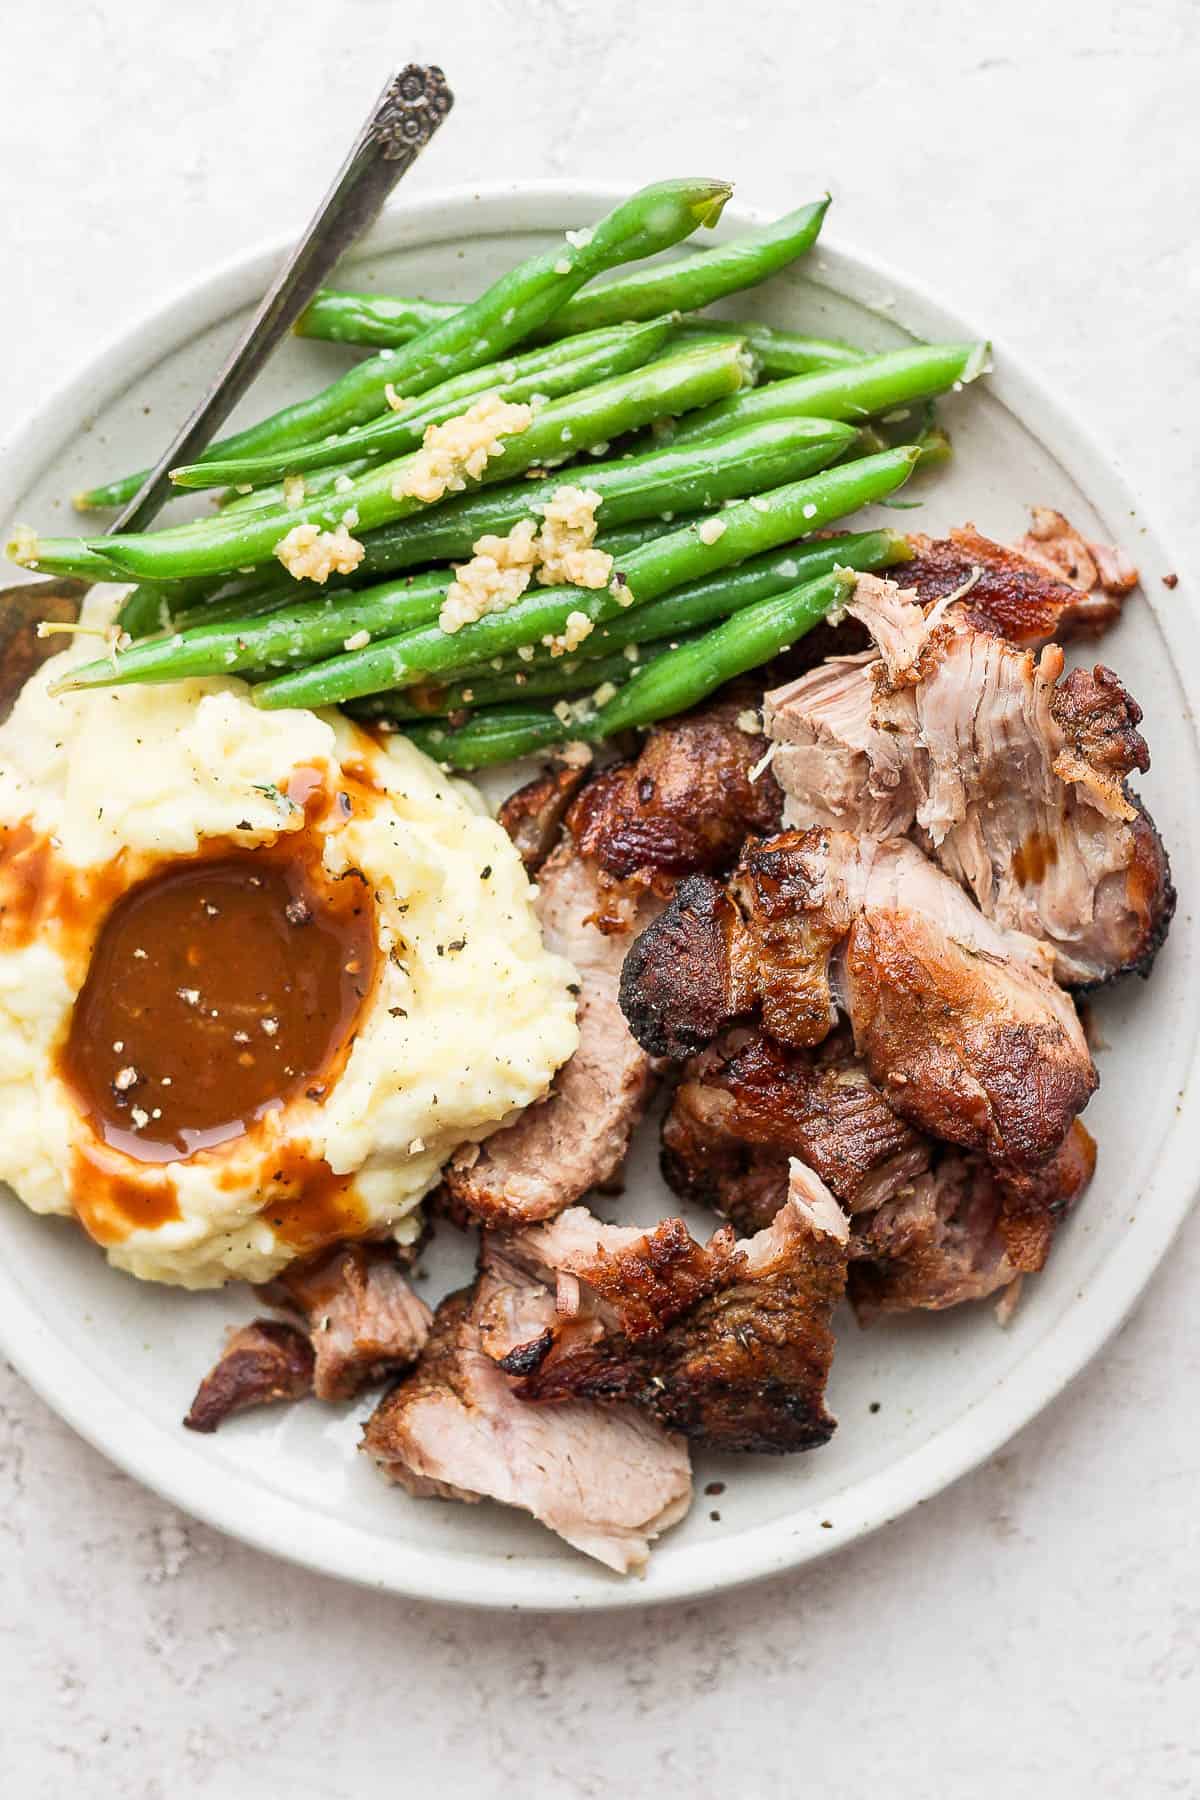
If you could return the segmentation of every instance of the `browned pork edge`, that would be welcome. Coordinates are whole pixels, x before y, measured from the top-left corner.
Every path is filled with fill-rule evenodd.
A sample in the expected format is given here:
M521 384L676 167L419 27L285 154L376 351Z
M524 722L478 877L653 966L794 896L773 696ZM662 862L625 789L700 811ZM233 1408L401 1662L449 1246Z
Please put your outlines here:
M848 1224L837 1203L811 1170L793 1160L788 1197L769 1227L739 1242L725 1226L705 1245L696 1244L680 1220L665 1220L652 1230L604 1225L577 1207L547 1226L527 1228L485 1246L484 1258L542 1281L552 1302L540 1316L509 1294L496 1294L484 1331L484 1342L502 1367L521 1376L517 1391L525 1401L543 1403L582 1399L636 1405L664 1426L717 1449L773 1453L808 1450L826 1442L836 1425L823 1398L835 1346L830 1317L846 1286Z
M856 1054L849 1029L842 1024L816 1049L788 1049L754 1028L732 1027L684 1067L661 1128L663 1177L675 1193L728 1217L744 1235L768 1225L787 1196L790 1157L796 1156L815 1170L842 1206L853 1215L877 1207L929 1167L931 1144L893 1111Z
M218 1361L200 1383L183 1423L190 1430L212 1434L229 1415L258 1405L301 1399L312 1391L314 1353L306 1335L294 1326L262 1318L231 1331Z
M881 1207L855 1221L848 1289L859 1322L866 1325L878 1316L918 1309L940 1310L1016 1288L1024 1276L1043 1269L1058 1226L1088 1186L1095 1168L1096 1146L1086 1128L1077 1119L1056 1155L1042 1169L1024 1177L993 1167L980 1157L944 1150L931 1169Z

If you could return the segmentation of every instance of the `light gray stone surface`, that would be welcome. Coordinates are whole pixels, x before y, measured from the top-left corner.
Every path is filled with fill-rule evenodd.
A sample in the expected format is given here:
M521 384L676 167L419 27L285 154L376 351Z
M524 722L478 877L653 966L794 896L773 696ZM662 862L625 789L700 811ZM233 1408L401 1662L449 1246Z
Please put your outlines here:
M71 1435L10 1371L0 1371L0 1791L16 1800L216 1800L431 1792L437 1796L794 1796L1108 1796L1144 1800L1199 1792L1200 1541L1196 1415L1200 1228L1192 1222L1129 1325L1094 1368L987 1467L872 1540L797 1576L699 1606L586 1621L470 1616L343 1589L222 1540L139 1489ZM1179 549L1181 606L1195 603L1200 170L1200 13L1191 0L1128 0L1118 9L1069 0L788 5L781 1L513 0L483 4L343 0L334 6L156 5L153 0L44 0L5 12L0 93L9 254L1 297L3 418L20 415L128 317L308 211L384 67L412 55L444 62L459 108L411 187L531 175L640 179L694 167L734 176L749 201L781 208L828 182L837 193L835 233L908 269L1032 360L1107 446Z

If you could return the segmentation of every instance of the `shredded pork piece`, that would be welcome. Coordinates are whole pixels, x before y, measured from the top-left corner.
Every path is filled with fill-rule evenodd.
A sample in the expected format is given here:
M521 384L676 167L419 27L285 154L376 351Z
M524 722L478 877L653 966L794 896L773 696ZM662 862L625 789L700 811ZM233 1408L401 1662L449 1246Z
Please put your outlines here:
M364 553L364 544L352 537L345 523L340 523L335 531L323 531L310 521L294 526L275 547L275 555L296 580L310 580L323 585L331 573L350 574L356 569Z
M468 479L479 480L490 460L504 453L504 438L525 432L532 420L534 410L527 404L502 401L496 393L484 394L463 413L441 423L428 426L422 447L393 485L392 496L398 500L411 496L431 505L448 492L462 491Z

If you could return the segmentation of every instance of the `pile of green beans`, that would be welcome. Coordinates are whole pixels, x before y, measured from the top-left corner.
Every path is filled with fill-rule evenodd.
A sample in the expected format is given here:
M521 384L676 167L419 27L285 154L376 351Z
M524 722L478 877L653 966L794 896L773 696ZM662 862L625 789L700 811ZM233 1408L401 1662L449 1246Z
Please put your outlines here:
M590 230L525 260L498 280L475 301L446 317L396 352L386 352L361 363L310 400L286 407L266 420L209 447L202 460L211 461L278 450L362 423L384 411L388 388L408 397L491 361L548 322L587 281L618 264L651 256L690 235L700 225L715 225L732 190L727 183L696 178L648 185L615 209ZM109 487L122 505L140 487L146 471L140 471ZM669 298L646 317L671 310L677 303Z
M684 179L644 188L595 226L523 261L468 305L327 291L313 302L297 330L373 352L326 388L221 441L172 476L180 489L223 489L215 513L160 530L98 538L37 538L22 528L9 543L14 559L45 572L135 583L118 613L125 636L109 655L64 670L58 692L239 674L262 709L334 706L407 735L449 767L471 770L578 738L591 743L671 715L778 653L841 602L859 570L887 569L912 554L906 538L884 528L816 535L870 503L887 502L919 464L933 468L949 452L945 434L931 422L933 401L986 370L986 344L917 344L881 353L760 323L700 316L702 309L763 281L812 247L828 206L827 198L729 243L631 271L618 266L656 255L718 217L730 190L723 182ZM587 489L610 574L600 587L530 585L513 601L447 632L439 622L455 569L486 538L538 518L564 485ZM480 467L432 502L411 494L427 435L486 396L529 408ZM276 554L295 527L353 535L350 561L320 588L298 583ZM121 504L142 480L138 472L90 489L76 501L84 509Z

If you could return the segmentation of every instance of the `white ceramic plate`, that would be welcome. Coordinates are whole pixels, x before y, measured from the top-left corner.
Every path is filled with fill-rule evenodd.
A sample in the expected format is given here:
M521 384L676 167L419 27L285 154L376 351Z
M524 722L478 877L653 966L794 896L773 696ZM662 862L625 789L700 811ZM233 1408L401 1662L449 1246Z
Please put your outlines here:
M1199 889L1189 803L1200 787L1200 758L1192 712L1199 659L1195 621L1160 581L1174 565L1113 466L1001 348L994 375L945 407L957 451L952 469L909 490L922 510L881 517L928 531L968 519L1002 539L1022 529L1029 502L1056 505L1092 534L1121 540L1140 563L1145 587L1102 652L1147 705L1155 768L1142 789L1171 849L1183 904L1148 988L1133 980L1095 1007L1110 1048L1099 1057L1103 1084L1086 1117L1101 1146L1096 1182L1006 1331L984 1306L860 1331L844 1316L829 1395L841 1426L827 1448L797 1459L696 1458L697 1500L690 1519L660 1542L645 1581L622 1580L587 1562L522 1516L500 1509L414 1501L385 1484L354 1448L366 1410L304 1405L235 1418L213 1439L186 1434L178 1422L227 1325L251 1315L246 1289L193 1297L114 1274L75 1228L0 1201L0 1345L49 1404L112 1460L196 1516L263 1549L336 1575L409 1595L495 1607L611 1608L709 1592L817 1557L909 1509L994 1451L1076 1374L1116 1328L1167 1248L1193 1197L1198 1119L1193 1074L1200 1003L1191 898ZM87 481L149 460L207 382L282 253L279 245L232 265L130 330L64 389L6 450L0 469L0 525L19 517L60 532L73 529L68 496ZM439 196L386 216L354 263L350 285L463 298L563 229L595 220L617 195L541 183ZM864 258L822 248L797 273L776 278L745 306L755 317L885 348L906 336L967 338L976 332L907 283ZM333 376L346 360L336 347L292 342L279 355L244 415L260 414ZM650 1220L676 1208L656 1176L653 1126L636 1149L623 1215ZM470 1251L447 1229L429 1261L429 1296L462 1279ZM719 232L730 236L756 220L730 208ZM712 1479L726 1483L718 1502L703 1497Z

